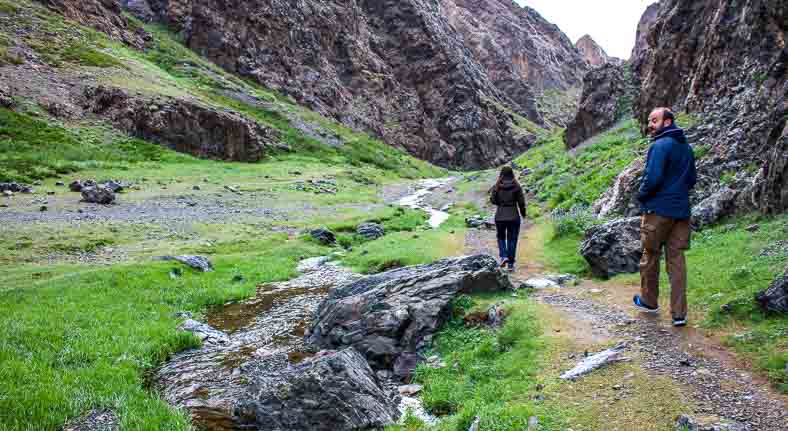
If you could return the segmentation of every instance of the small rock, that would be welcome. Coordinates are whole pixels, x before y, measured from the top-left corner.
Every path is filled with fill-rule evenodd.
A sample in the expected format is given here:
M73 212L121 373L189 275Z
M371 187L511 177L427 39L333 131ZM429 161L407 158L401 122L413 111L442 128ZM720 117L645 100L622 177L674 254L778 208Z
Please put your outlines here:
M14 193L12 191L8 190L4 190L2 195L8 198L15 196L14 195Z
M478 431L479 429L480 420L481 420L479 416L476 416L473 421L468 430L469 431Z
M92 180L87 180L83 181L79 180L76 180L69 184L69 189L73 192L81 192L84 188L97 186L96 182Z
M538 419L536 416L530 416L528 420L528 430L535 430L539 428L539 424Z
M65 186L65 183L61 181L57 181L55 184L55 186L61 187Z
M243 275L235 275L232 280L233 282L237 283L241 283L245 281L245 279Z
M182 331L191 332L206 344L225 344L229 342L229 338L227 334L213 328L206 324L198 322L192 319L187 319L178 329Z
M749 232L755 232L759 230L760 229L760 225L758 224L753 224L749 226L745 229Z
M374 240L379 238L385 235L384 227L375 223L364 223L359 225L357 229L357 234L363 237L368 240Z
M46 212L48 209L49 208L45 205L42 205L39 209L40 212Z
M412 396L417 394L422 391L422 386L417 384L409 384L411 385L407 385L399 386L398 390L401 396Z
M182 276L182 270L179 268L173 268L170 272L169 274L170 278L174 279L179 278Z
M336 238L335 234L331 231L325 228L318 228L310 231L310 235L312 238L325 245L331 245L336 244Z
M206 258L202 256L186 255L181 255L179 256L165 256L156 258L156 260L161 260L170 261L174 260L184 264L196 270L203 272L211 272L214 270L212 265L210 261Z
M195 191L200 191L201 189L201 187L197 185L195 185L191 188Z
M84 202L108 205L114 202L116 198L115 193L110 189L104 186L95 186L93 187L83 187L81 190L82 197Z
M56 194L54 191L49 191L48 190L47 195L52 196Z

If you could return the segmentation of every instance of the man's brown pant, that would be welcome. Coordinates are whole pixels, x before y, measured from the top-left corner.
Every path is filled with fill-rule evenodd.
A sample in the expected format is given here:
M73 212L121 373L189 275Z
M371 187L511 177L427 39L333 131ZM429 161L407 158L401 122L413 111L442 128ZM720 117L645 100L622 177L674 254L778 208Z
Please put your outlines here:
M641 298L646 305L653 306L658 306L660 261L662 247L665 243L666 253L666 266L671 286L671 311L673 318L685 318L687 314L687 301L686 296L687 274L684 250L689 249L690 233L690 220L677 220L660 216L655 214L646 214L642 216L641 229L641 239L644 251L640 264L641 282Z

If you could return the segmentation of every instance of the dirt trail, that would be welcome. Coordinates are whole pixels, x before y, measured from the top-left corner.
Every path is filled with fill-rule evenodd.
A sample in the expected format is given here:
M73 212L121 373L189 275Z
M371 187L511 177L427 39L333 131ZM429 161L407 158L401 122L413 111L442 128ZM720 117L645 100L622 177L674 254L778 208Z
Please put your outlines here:
M706 336L702 330L693 327L673 328L666 313L653 317L636 311L627 305L638 287L612 283L599 283L584 280L578 286L536 291L532 297L552 308L567 325L572 336L578 344L609 345L613 340L627 342L635 364L652 376L667 376L679 386L695 409L694 414L731 419L748 425L750 430L769 431L788 430L788 397L775 392L762 377L753 375L734 354L713 338ZM511 281L517 285L530 277L546 273L545 268L536 262L534 256L529 256L534 242L534 229L526 228L521 236L521 257ZM466 252L485 252L498 255L494 231L471 230L466 239Z

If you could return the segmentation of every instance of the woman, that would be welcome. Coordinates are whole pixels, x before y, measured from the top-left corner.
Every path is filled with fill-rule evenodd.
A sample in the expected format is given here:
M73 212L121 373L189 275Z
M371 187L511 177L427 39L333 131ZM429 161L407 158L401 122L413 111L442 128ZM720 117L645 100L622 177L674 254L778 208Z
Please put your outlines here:
M499 251L499 255L501 259L501 268L507 267L512 272L515 266L517 242L522 218L526 215L525 199L523 190L515 177L513 169L508 165L501 169L497 182L490 190L491 202L497 206L495 218Z

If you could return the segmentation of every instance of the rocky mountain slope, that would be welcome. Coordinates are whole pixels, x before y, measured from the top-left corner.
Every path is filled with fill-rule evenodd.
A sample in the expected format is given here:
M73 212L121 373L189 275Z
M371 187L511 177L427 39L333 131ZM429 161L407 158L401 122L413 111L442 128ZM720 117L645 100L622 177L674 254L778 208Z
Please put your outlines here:
M633 72L630 83L635 86L634 114L644 129L650 111L655 107L666 106L689 114L688 135L698 157L699 183L694 196L696 220L701 224L711 223L738 210L756 209L766 212L781 212L788 208L788 130L786 124L788 81L788 53L785 35L788 24L788 5L780 1L750 0L743 6L722 2L669 0L649 8L640 23L638 41L629 66ZM632 201L642 169L642 160L636 160L616 181L614 186L595 206L602 215L633 213L637 208ZM595 112L614 112L608 106L620 104L616 94L607 93L596 100L598 93L586 89L581 105ZM614 86L624 75L623 71L595 80L587 78L586 84L593 87ZM612 124L615 118L608 116L608 123Z
M554 104L538 103L546 91L557 94L578 86L586 66L566 36L532 10L521 8L508 1L444 1L437 3L420 0L376 2L366 1L297 2L248 0L239 3L222 0L126 0L123 4L142 19L162 21L181 34L189 47L226 69L287 95L314 110L354 128L370 132L391 145L440 165L475 169L502 163L531 146L534 136L521 126L521 116L542 127Z
M575 44L576 47L580 52L587 63L594 68L602 66L608 63L620 63L622 60L608 56L604 49L593 40L590 35L583 35Z

